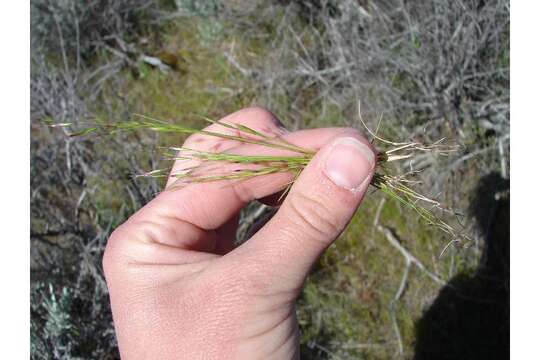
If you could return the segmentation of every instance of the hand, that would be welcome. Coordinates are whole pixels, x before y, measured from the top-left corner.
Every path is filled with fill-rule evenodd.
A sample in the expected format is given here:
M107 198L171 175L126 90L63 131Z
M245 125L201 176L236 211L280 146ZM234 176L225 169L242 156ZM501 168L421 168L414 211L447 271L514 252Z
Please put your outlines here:
M310 269L322 253L338 236L350 220L364 195L372 177L375 164L375 154L370 144L356 130L344 128L326 128L285 133L272 114L259 108L248 108L225 117L222 122L241 123L272 136L281 136L289 142L311 149L320 149L296 181L274 217L245 243L237 248L233 246L239 211L251 200L266 198L280 191L292 179L290 174L275 174L232 182L223 181L191 184L178 190L164 191L118 228L109 239L103 261L120 351L123 359L298 359L298 328L295 311L295 302ZM278 150L193 134L184 145L198 150L254 154L265 152L280 153ZM179 160L174 166L174 172L190 165ZM214 124L208 129L224 132L225 128Z

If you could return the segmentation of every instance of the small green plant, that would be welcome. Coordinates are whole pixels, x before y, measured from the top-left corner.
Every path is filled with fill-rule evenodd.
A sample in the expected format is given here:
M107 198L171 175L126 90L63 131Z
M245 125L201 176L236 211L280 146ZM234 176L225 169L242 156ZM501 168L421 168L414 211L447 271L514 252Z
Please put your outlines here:
M177 179L168 189L174 189L193 183L229 180L242 180L270 174L287 172L293 174L293 180L284 186L282 199L286 194L294 182L316 153L315 150L303 148L293 144L280 137L272 137L241 124L231 124L204 118L208 122L219 125L225 129L233 129L235 134L191 128L167 122L144 115L136 114L133 120L108 124L101 124L71 133L70 136L79 136L95 133L112 134L118 131L150 130L156 132L171 133L196 134L236 141L245 144L253 144L275 149L289 151L292 155L242 155L223 152L209 152L183 147L167 147L165 153L166 159L174 161L179 160L194 160L195 165L170 174L168 169L156 169L137 176L154 177L173 177ZM378 150L376 172L371 181L372 186L416 213L422 220L449 235L453 240L470 239L467 235L458 231L434 213L436 209L452 213L451 209L445 208L441 203L414 190L413 186L419 182L412 178L419 171L411 171L405 174L393 174L388 165L391 162L407 160L422 152L430 152L445 156L457 150L457 146L443 144L444 139L428 145L417 142L393 142L382 138L368 128L364 121L360 119L365 128L372 137L372 142L378 141L385 150ZM50 125L63 127L72 125L68 123Z

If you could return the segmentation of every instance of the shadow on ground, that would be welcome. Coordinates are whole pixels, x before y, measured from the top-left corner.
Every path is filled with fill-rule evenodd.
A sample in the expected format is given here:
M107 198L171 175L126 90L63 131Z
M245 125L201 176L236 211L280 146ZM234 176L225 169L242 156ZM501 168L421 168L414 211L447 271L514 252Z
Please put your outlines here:
M415 360L440 359L480 360L487 359L509 359L510 325L510 262L509 258L510 246L510 206L509 181L502 178L497 174L490 174L482 178L476 189L472 204L472 210L484 234L485 244L481 264L473 275L457 275L443 288L434 302L416 325Z

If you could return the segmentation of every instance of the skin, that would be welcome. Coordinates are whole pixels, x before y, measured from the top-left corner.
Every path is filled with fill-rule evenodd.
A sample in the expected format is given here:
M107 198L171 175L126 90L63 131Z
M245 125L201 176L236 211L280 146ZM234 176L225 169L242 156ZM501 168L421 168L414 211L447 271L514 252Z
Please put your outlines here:
M222 122L241 123L272 136L281 136L292 143L306 148L320 149L296 182L273 218L245 243L237 248L233 246L239 211L249 202L256 199L271 200L292 177L288 174L274 174L242 181L192 184L175 191L164 191L114 231L108 242L103 261L120 352L123 359L295 359L299 357L299 335L295 309L295 303L310 269L324 251L339 235L348 223L362 199L373 174L373 166L351 168L355 175L365 177L365 181L352 189L329 175L325 167L338 139L349 138L356 139L374 152L366 139L353 129L341 128L316 129L286 133L272 113L260 108L248 108L225 117ZM241 154L286 154L286 152L193 134L183 146L206 151L228 151ZM179 160L173 167L173 173L194 164ZM218 125L210 125L209 130L226 131Z

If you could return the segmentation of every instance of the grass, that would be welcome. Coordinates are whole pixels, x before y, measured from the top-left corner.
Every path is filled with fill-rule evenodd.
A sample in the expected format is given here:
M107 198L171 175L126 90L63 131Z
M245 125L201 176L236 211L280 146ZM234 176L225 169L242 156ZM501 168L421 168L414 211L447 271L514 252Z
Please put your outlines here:
M300 147L290 143L280 137L272 137L241 124L231 124L203 117L209 123L218 125L227 130L234 130L233 134L224 132L196 129L164 121L144 115L136 114L133 120L110 123L101 123L70 133L71 137L82 136L94 133L110 135L120 131L129 131L147 130L160 133L198 134L222 139L238 141L243 144L253 144L273 149L289 151L298 154L289 156L255 155L240 155L223 152L208 152L182 147L168 147L169 153L164 154L168 160L194 160L198 164L170 175L177 179L173 184L172 189L195 183L228 180L244 180L249 178L283 172L292 173L295 180L315 155L315 150ZM412 188L417 181L412 178L418 171L414 170L404 174L392 174L386 165L391 162L409 160L418 153L429 152L440 155L447 155L456 150L456 147L443 144L443 139L433 144L424 144L417 142L394 142L382 138L370 130L361 118L361 121L373 140L391 147L378 151L376 171L370 184L389 197L410 209L423 221L450 236L452 241L470 240L469 236L459 231L435 214L432 209L437 209L452 213L452 209L444 208L440 202L423 195ZM142 175L148 177L167 177L168 170L154 169ZM71 127L71 123L51 124L52 127ZM284 185L284 196L294 181Z

